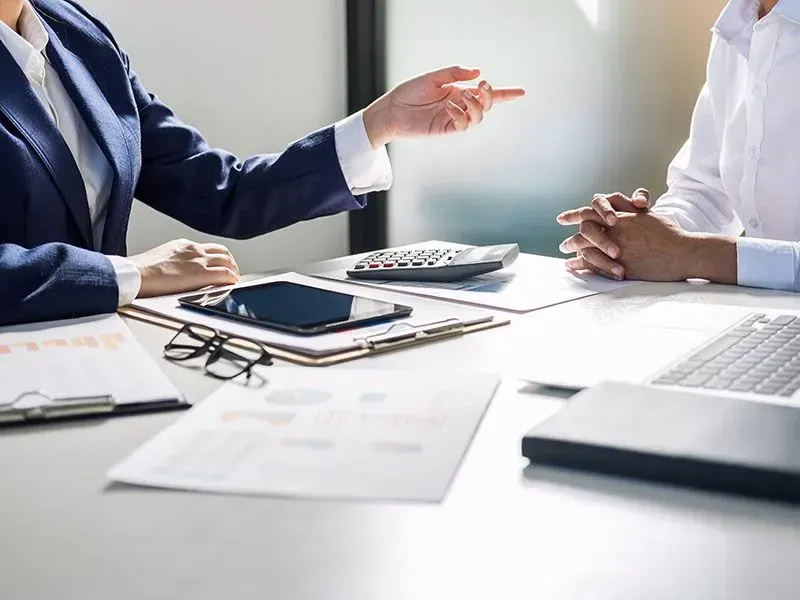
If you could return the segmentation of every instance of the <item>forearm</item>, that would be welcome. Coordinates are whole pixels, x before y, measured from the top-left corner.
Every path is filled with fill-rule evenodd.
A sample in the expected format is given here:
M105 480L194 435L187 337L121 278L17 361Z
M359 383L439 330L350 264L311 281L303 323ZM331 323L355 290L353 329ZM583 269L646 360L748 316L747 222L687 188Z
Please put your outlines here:
M737 247L735 238L726 236L701 233L692 233L687 234L692 242L684 259L686 266L686 279L693 278L698 278L721 284L736 285L738 281Z
M688 234L692 243L683 261L687 266L687 278L701 278L718 283L787 291L800 291L800 244L775 240L748 238L736 238L717 235L701 234Z
M114 269L110 261L102 254L59 243L52 243L28 249L12 244L0 244L0 325L5 325L62 319L114 312L118 307L119 295Z

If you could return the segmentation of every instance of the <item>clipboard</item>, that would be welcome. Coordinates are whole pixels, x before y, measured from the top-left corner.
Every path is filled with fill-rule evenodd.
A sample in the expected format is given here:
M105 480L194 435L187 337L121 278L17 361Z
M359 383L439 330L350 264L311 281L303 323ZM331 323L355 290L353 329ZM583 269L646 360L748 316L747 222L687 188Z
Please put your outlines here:
M509 324L510 319L495 316L485 322L466 325L459 319L448 319L411 326L400 324L388 325L385 331L360 338L355 334L354 339L360 343L358 348L320 356L313 356L271 345L262 341L258 342L267 348L271 355L275 358L303 366L324 367L421 346L499 327ZM188 322L129 306L118 309L122 316L178 332ZM218 328L221 333L227 333L224 328L225 321L220 319Z
M28 425L91 418L106 417L159 412L171 410L187 409L191 406L181 398L175 397L135 403L119 403L114 394L67 397L54 397L44 391L38 390L22 394L12 402L0 403L0 429L13 426Z
M4 382L0 390L0 428L88 418L104 418L188 408L189 404L135 337L118 315L100 315L84 318L0 327L0 381Z

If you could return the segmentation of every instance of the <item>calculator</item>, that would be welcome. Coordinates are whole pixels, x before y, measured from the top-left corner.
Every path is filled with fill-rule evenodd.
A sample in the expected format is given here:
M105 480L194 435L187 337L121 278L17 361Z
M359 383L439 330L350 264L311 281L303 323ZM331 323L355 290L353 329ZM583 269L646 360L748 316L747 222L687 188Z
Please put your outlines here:
M492 246L460 248L443 248L389 249L376 252L362 259L346 272L350 278L363 280L452 282L496 271L510 266L519 256L519 246L514 244Z

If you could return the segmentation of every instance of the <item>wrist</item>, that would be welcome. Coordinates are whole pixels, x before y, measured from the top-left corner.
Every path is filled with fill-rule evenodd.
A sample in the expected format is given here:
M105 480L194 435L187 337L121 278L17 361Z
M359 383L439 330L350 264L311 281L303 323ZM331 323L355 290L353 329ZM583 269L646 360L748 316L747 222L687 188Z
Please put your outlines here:
M394 140L396 136L394 129L391 124L391 113L388 96L384 96L376 100L365 109L362 114L365 129L373 149L377 149L385 145Z
M737 250L735 238L720 235L696 233L687 233L688 251L686 255L687 272L685 279L698 278L721 284L736 285L738 281Z

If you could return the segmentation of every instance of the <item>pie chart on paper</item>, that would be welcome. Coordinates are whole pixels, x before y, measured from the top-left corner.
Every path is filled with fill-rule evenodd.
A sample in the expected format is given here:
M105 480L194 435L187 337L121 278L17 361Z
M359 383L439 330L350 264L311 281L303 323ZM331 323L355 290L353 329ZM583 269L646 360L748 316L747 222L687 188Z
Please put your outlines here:
M305 406L322 404L333 398L332 394L324 390L306 389L285 389L271 392L266 395L265 400L269 403L284 406Z

